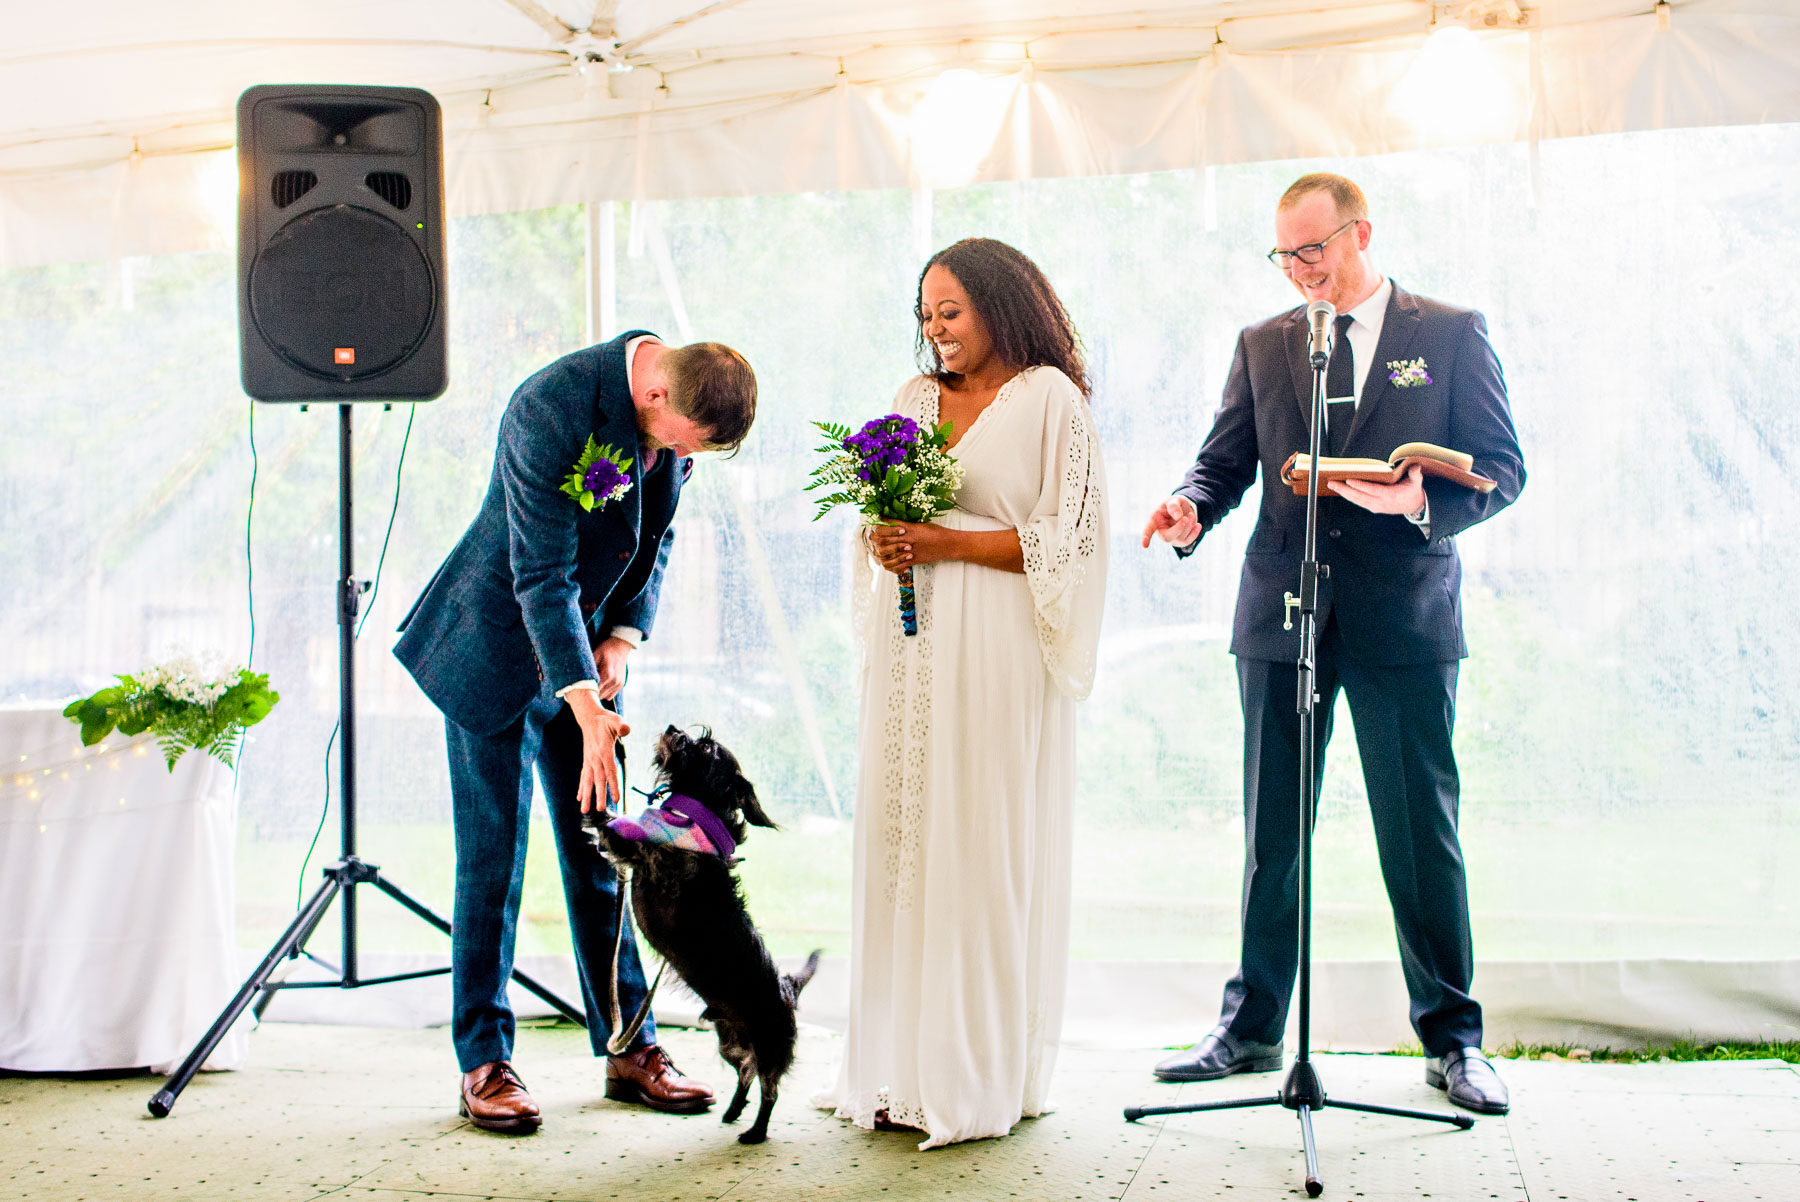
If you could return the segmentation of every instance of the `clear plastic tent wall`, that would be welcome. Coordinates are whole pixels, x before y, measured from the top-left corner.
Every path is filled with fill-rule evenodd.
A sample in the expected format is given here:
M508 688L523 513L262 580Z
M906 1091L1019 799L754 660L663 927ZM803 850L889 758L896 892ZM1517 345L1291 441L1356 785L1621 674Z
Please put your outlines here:
M1795 661L1781 585L1794 574L1800 422L1788 397L1799 340L1780 318L1800 311L1800 125L1767 123L1004 182L562 205L455 218L450 233L453 386L434 404L355 410L357 570L380 579L359 638L360 851L410 892L448 913L452 851L441 720L388 654L395 624L471 517L488 480L498 415L514 385L551 358L629 326L732 343L757 366L764 404L753 437L735 460L702 463L687 494L657 633L632 664L630 763L641 780L650 731L702 721L739 751L784 830L753 837L743 869L752 904L777 952L847 954L857 665L849 627L850 519L815 520L803 485L821 421L875 416L914 365L910 313L918 267L932 249L976 233L1014 242L1046 268L1080 326L1097 383L1093 405L1114 490L1110 592L1098 684L1081 717L1073 1014L1191 1037L1210 1023L1217 982L1237 952L1241 724L1226 638L1254 493L1189 562L1136 546L1142 517L1179 477L1208 428L1238 329L1294 303L1287 283L1265 262L1275 198L1305 170L1340 170L1360 180L1374 204L1376 264L1407 288L1484 310L1506 374L1531 477L1518 504L1460 539L1471 656L1462 669L1456 730L1479 975L1494 1037L1793 1036L1800 909L1790 867L1800 849ZM263 951L337 850L336 764L326 753L337 711L337 428L335 408L254 407L237 387L234 258L224 249L20 266L0 273L0 530L0 698L53 704L182 649L250 656L285 699L246 746L239 782L239 943ZM1316 936L1324 1038L1341 1046L1390 1046L1410 1036L1348 716L1339 714L1319 824ZM569 946L548 831L538 831L529 868L520 952L563 955ZM361 906L366 954L441 957L441 937L373 897ZM611 305L589 297L596 255L612 266Z

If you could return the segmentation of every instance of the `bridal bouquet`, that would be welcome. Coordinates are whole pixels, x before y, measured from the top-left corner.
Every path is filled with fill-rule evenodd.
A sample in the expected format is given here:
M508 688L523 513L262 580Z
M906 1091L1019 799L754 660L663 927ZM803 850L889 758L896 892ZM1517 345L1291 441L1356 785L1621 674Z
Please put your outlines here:
M149 729L158 739L170 772L179 758L189 750L205 751L229 766L241 730L262 720L279 700L279 694L269 689L267 676L244 669L203 666L190 657L182 656L135 675L118 675L120 684L99 690L91 697L73 702L62 713L80 725L83 745L92 746L106 737L115 727L127 737Z
M962 483L962 468L945 448L953 427L948 421L928 431L911 419L896 413L868 422L853 434L850 427L834 423L814 422L829 440L817 449L829 458L813 470L806 489L829 488L835 490L818 501L816 520L838 505L854 505L868 524L899 522L931 522L954 507L954 492ZM903 632L910 637L918 632L913 571L909 566L898 574Z

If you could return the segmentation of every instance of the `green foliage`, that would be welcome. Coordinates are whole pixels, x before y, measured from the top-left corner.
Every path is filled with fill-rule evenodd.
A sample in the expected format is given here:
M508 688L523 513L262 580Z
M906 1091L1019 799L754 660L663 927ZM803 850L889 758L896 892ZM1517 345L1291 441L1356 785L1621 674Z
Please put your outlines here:
M1499 1049L1496 1054L1512 1058L1604 1061L1618 1063L1724 1061L1741 1060L1781 1060L1791 1064L1800 1064L1800 1040L1702 1042L1685 1036L1665 1044L1654 1043L1640 1049L1603 1047L1588 1049L1569 1044L1528 1044L1516 1041Z
M1665 1044L1654 1043L1640 1049L1584 1048L1572 1044L1510 1043L1495 1050L1492 1055L1511 1059L1564 1060L1622 1063L1775 1060L1800 1065L1800 1040L1702 1042L1686 1036ZM1425 1055L1424 1049L1415 1041L1394 1048L1388 1055L1416 1057Z
M204 751L230 766L240 731L263 720L281 698L268 687L268 676L238 668L231 684L217 680L211 686L184 676L168 679L169 673L154 669L142 679L129 675L118 675L119 685L101 689L91 696L71 703L62 713L80 725L83 746L94 746L115 729L129 737L149 730L156 736L170 772L181 756L190 750Z

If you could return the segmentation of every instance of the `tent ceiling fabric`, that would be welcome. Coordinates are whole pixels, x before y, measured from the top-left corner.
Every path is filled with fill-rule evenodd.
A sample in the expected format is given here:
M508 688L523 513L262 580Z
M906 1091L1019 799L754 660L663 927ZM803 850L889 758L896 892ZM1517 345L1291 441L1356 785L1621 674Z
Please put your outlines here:
M954 0L860 3L826 0L301 0L255 3L197 0L156 5L90 0L69 8L13 6L0 59L0 160L0 267L229 246L235 97L255 83L333 82L423 86L444 103L449 210L458 215L577 202L845 188L947 186L982 180L1175 169L1259 159L1350 156L1454 143L1548 138L1696 125L1800 120L1800 16L1783 0L1451 0ZM1434 15L1444 27L1467 22L1475 34L1427 40Z

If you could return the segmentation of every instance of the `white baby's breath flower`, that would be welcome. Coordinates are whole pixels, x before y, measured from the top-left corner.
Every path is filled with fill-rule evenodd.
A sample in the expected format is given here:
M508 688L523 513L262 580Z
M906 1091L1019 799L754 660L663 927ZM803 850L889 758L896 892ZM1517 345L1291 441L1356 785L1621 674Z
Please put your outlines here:
M237 682L238 670L216 651L200 656L176 649L170 658L137 674L135 678L144 692L162 695L167 700L213 708Z

